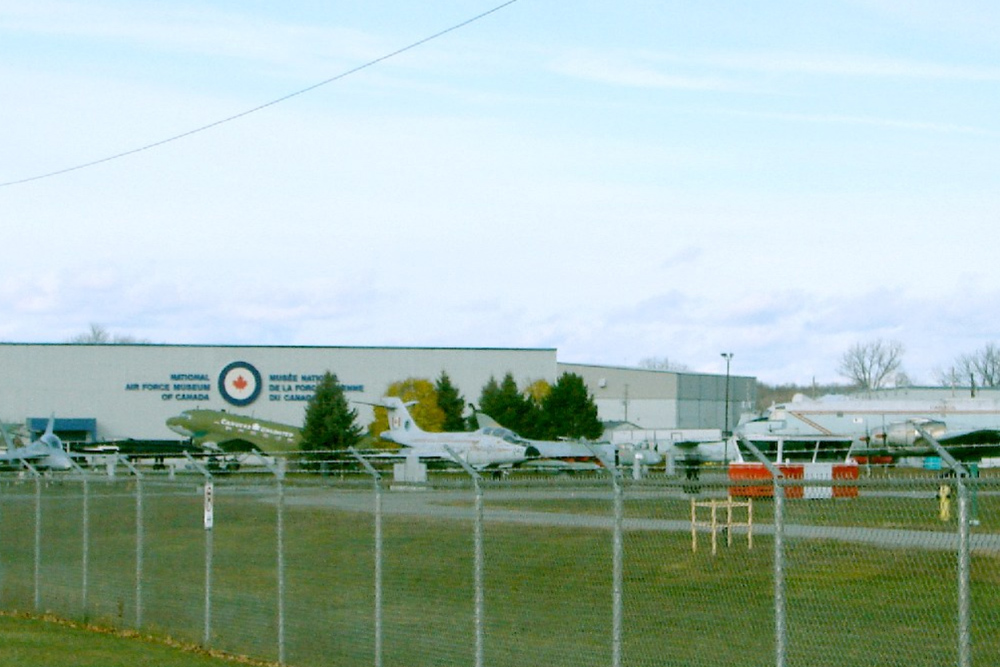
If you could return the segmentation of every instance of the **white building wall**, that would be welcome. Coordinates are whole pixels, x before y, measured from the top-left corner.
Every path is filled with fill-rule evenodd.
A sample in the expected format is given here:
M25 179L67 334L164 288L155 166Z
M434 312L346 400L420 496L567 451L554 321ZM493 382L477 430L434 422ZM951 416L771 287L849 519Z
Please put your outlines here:
M725 422L726 406L726 376L654 370L560 363L559 373L571 372L581 376L598 405L601 419L605 421L625 421L645 429L679 428L688 429L722 428ZM753 406L756 398L755 378L744 376L729 376L729 417L731 426L738 423L739 415Z
M390 383L412 377L436 380L444 370L468 402L475 402L491 375L499 380L510 371L520 386L539 379L556 381L556 351L552 349L300 347L29 344L0 344L0 420L23 423L29 417L97 418L98 439L125 438L154 439L179 437L164 426L166 419L190 408L219 409L299 426L316 377L328 370L336 373L350 401L377 402ZM234 362L246 362L259 372L262 386L258 398L244 407L226 402L218 387L220 372ZM371 407L357 404L360 425L367 425L372 419Z

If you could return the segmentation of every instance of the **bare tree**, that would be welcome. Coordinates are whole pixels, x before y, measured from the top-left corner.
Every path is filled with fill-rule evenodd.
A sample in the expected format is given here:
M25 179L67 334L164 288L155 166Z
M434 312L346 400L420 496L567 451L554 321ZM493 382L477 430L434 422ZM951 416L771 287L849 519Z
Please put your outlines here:
M957 364L944 369L940 368L935 368L934 375L936 382L943 387L955 387L962 386L969 381L969 375L964 376Z
M667 356L662 357L646 357L639 360L638 365L639 368L650 370L658 370L678 372L685 372L690 371L690 367L685 364L672 361Z
M857 343L845 352L838 367L838 373L863 389L870 390L882 388L900 369L904 346L898 341L886 341L880 339L865 343Z
M994 343L990 343L973 353L962 355L955 360L955 373L965 381L976 383L984 387L995 387L1000 386L1000 347Z
M92 323L88 332L71 337L68 342L80 344L92 344L96 345L105 344L149 344L148 340L140 339L127 335L111 334L103 325Z

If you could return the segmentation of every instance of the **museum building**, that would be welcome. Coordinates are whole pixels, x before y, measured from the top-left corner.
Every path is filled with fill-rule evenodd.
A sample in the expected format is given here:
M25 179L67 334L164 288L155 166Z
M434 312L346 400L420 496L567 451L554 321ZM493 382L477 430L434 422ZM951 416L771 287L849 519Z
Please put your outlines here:
M445 371L467 402L475 402L491 377L499 381L510 372L520 388L541 379L554 383L562 373L571 372L583 377L605 422L626 422L641 428L721 429L728 412L731 424L755 403L755 381L753 377L701 374L561 363L554 348L503 348L327 347L124 344L58 344L2 343L0 349L0 419L6 423L26 424L33 431L43 430L50 415L56 416L56 429L64 439L88 441L177 438L164 423L185 410L199 408L225 411L300 426L317 382L327 370L335 373L357 411L359 424L365 427L373 419L370 404L379 400L391 383L409 378L437 379Z

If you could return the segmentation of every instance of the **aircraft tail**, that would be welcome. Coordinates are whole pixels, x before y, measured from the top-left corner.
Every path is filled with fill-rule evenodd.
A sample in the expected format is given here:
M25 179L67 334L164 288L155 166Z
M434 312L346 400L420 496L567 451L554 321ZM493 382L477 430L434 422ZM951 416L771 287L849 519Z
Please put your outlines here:
M54 430L55 415L53 413L49 418L45 432L38 440L50 448L65 451L61 440L55 435Z
M403 435L423 432L407 409L407 406L416 404L418 401L403 402L399 397L384 396L380 405L388 410L389 430L379 435L383 438L399 442L393 435L398 434Z
M491 417L485 413L481 412L478 409L473 411L477 424L480 429L485 428L502 428L502 426Z
M0 421L0 431L2 431L3 439L8 453L13 452L17 447L13 442L7 430L7 426Z

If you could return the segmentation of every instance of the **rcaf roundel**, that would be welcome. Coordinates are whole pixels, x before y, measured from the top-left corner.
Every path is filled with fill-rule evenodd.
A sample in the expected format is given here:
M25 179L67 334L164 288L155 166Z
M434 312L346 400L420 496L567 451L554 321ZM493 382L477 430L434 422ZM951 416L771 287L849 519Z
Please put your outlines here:
M220 394L229 403L236 406L244 406L250 404L258 398L262 388L261 375L255 367L247 362L237 361L226 366L219 375L218 386Z

